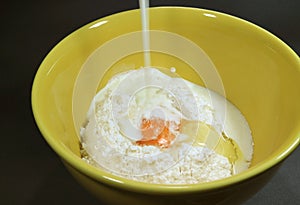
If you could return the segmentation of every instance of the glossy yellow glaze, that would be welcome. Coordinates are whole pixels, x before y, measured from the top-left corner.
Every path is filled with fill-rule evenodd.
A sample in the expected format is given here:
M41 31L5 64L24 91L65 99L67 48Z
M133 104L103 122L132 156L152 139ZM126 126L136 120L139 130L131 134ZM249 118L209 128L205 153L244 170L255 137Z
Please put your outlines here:
M79 125L84 118L91 99L96 90L103 86L98 79L94 79L95 73L87 73L78 90L74 91L75 84L82 67L88 58L98 47L120 35L141 30L140 15L138 10L129 11L106 17L86 25L65 38L50 52L40 66L35 78L32 91L32 102L33 112L37 123L43 135L49 144L65 162L72 173L79 181L94 192L107 194L108 198L117 198L124 199L124 204L146 204L145 201L159 203L161 194L167 198L172 194L181 203L194 204L201 199L203 204L207 204L226 201L239 188L240 194L230 199L232 204L250 196L252 192L246 190L242 191L239 187L247 186L249 190L257 190L268 178L274 167L290 154L299 145L300 129L300 91L300 65L299 58L286 44L276 37L263 29L243 20L224 14L212 11L191 8L169 7L151 8L150 15L151 20L150 29L176 33L191 40L203 49L213 62L222 80L227 98L241 110L248 122L252 131L255 145L254 156L251 168L244 173L222 180L203 184L174 186L154 185L136 182L117 177L88 165L80 159L78 135ZM168 55L152 54L153 65L168 68L173 65L181 76L189 80L203 84L202 80L195 74L188 64ZM99 76L108 78L115 73L137 67L142 65L141 55L134 54L110 63L111 70L106 73L107 68L98 70ZM114 52L106 54L113 59ZM95 88L88 87L94 83L98 83ZM77 113L75 121L73 113ZM254 179L260 179L259 183Z

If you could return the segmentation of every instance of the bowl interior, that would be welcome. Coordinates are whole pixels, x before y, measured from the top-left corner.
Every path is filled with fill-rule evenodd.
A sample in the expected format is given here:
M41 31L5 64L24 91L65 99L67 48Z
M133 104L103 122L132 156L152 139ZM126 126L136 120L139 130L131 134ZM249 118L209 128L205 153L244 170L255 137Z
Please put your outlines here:
M175 8L151 8L150 15L151 20L150 29L171 32L183 36L198 45L211 59L221 78L227 98L240 109L249 123L253 136L255 145L252 169L268 162L275 162L287 156L299 143L300 123L300 108L298 104L300 100L299 88L300 84L300 68L298 56L287 46L277 38L259 27L239 19L223 14L206 10L173 7ZM84 163L79 160L80 153L78 136L79 126L83 121L91 100L96 90L103 86L105 80L99 84L99 77L107 79L115 73L133 68L137 68L143 65L142 53L135 53L112 61L116 55L115 50L121 49L122 45L113 47L106 55L110 59L104 62L98 61L99 67L96 78L94 72L87 72L81 80L80 86L75 89L78 76L90 55L100 46L121 35L133 32L139 31L141 27L139 10L134 10L113 15L93 22L79 29L64 39L50 52L41 65L34 81L32 96L34 114L39 127L48 142L61 157L68 160L78 158L77 163ZM202 79L195 75L189 64L173 56L153 53L151 57L154 66L169 68L175 67L180 75L189 80L203 85ZM190 53L192 57L197 58L197 55ZM106 64L109 60L112 64ZM246 172L251 173L251 169ZM74 121L74 112L76 116Z

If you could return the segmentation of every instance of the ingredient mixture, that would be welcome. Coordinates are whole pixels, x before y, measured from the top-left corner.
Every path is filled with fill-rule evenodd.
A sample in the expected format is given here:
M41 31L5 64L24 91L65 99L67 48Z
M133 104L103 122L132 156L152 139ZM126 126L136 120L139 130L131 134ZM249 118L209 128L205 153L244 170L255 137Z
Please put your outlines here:
M98 92L91 103L85 124L81 129L82 157L88 163L119 176L143 182L162 184L188 184L206 182L222 179L244 171L249 167L253 151L253 143L249 126L240 111L232 104L223 97L208 89L190 82L179 77L171 77L159 69L149 67L120 73L114 76L103 89Z

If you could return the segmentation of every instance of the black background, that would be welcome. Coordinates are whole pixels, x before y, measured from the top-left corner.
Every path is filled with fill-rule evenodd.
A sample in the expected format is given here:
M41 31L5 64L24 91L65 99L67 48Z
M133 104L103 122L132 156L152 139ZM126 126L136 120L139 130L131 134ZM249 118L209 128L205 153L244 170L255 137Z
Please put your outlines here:
M87 204L92 205L101 204L78 184L68 173L57 156L46 143L36 127L32 114L30 102L30 96L32 81L40 63L47 54L60 40L73 31L87 23L104 16L126 10L138 8L138 0L62 0L42 1L28 0L24 1L1 1L0 7L1 25L0 39L1 47L1 79L0 83L1 93L1 116L0 183L0 204L31 204L59 205L72 204ZM300 55L300 0L294 0L221 0L151 0L151 6L166 5L176 5L206 8L231 14L250 21L272 32L284 41ZM288 205L300 204L300 149L298 148L284 163L274 178L258 193L245 203L245 205L283 204Z

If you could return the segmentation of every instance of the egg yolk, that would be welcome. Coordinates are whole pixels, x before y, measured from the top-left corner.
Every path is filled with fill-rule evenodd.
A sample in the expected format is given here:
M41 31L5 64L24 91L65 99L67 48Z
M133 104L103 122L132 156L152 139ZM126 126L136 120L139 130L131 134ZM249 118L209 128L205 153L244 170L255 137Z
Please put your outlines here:
M157 146L163 148L169 148L173 140L175 139L176 135L176 131L179 131L180 127L180 123L179 125L174 122L170 121L166 121L162 119L157 118L147 119L143 118L140 127L142 135L142 139L135 142L139 145L142 146L148 145Z

